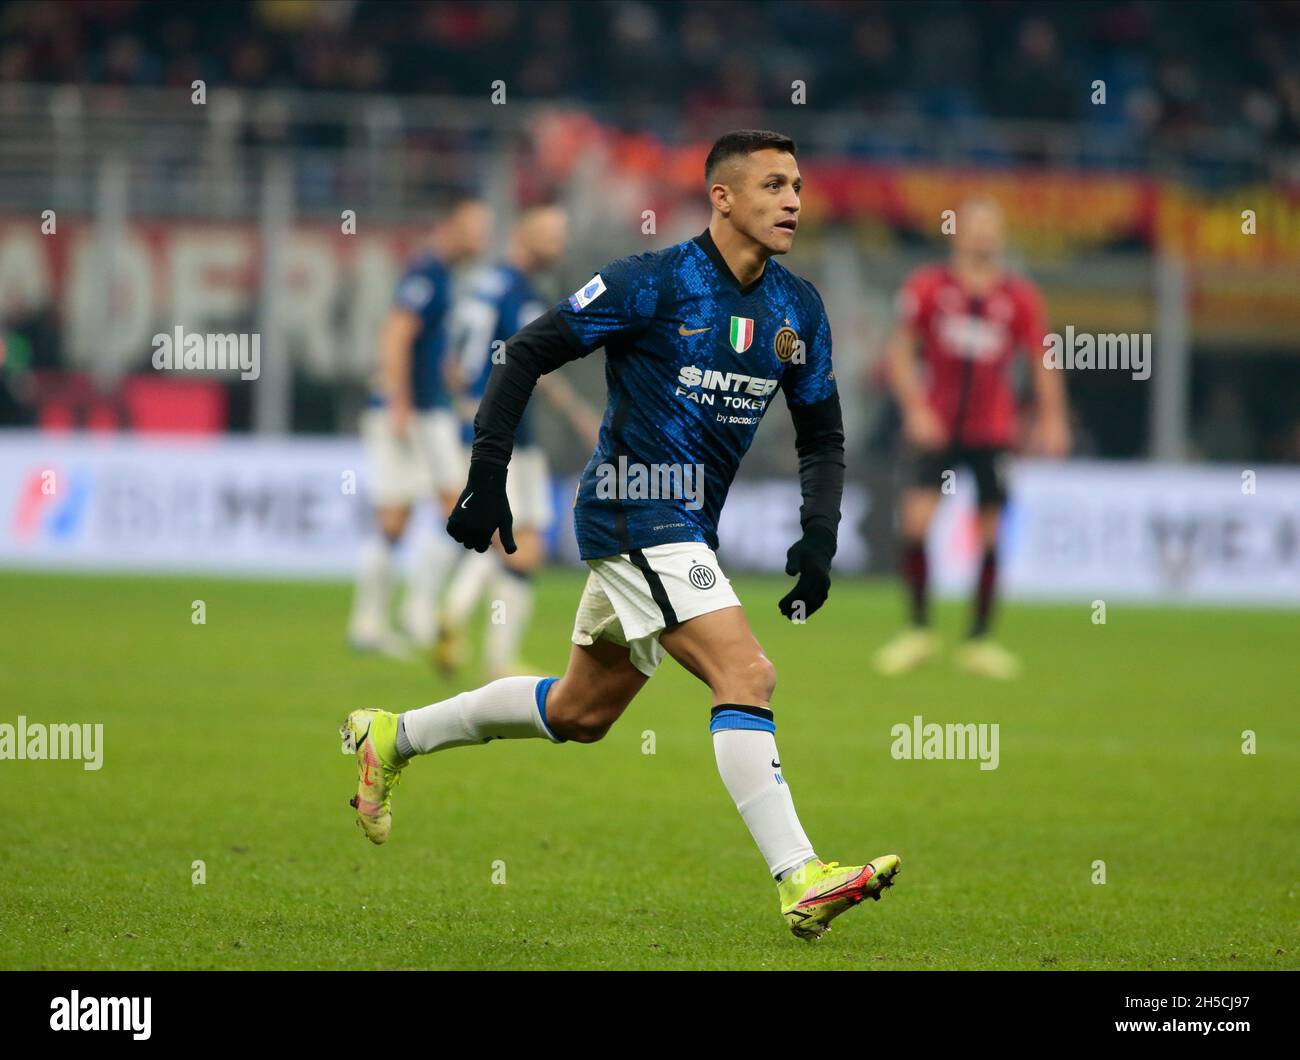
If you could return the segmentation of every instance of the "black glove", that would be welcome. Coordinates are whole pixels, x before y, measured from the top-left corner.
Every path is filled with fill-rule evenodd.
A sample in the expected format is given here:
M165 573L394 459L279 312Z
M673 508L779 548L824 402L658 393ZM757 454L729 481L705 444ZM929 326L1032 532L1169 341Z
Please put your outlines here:
M491 545L493 534L499 530L502 545L508 555L518 550L512 535L513 519L506 494L506 480L507 470L505 466L471 460L467 484L447 522L447 531L454 540L479 553L485 553Z
M830 568L836 545L836 535L823 527L814 527L805 531L803 537L790 548L787 554L786 574L799 577L796 585L779 603L780 612L789 619L794 620L796 604L802 603L802 619L809 617L825 603L830 589Z

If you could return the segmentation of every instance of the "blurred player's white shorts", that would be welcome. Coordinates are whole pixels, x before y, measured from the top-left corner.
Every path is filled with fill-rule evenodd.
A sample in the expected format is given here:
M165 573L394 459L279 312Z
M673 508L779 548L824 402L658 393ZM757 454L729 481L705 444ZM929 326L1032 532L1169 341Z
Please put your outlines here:
M372 407L363 412L360 423L361 435L370 466L370 493L373 503L380 507L405 506L437 497L441 493L459 494L466 482L467 465L457 417L449 410L420 411L413 415L408 437L402 438L395 432L387 407Z
M587 562L591 570L579 605L571 640L576 644L589 645L601 637L629 647L631 663L644 675L652 676L666 654L659 641L663 629L707 613L740 604L713 551L701 543L671 543Z
M534 446L515 449L511 458L507 475L506 490L515 528L529 529L544 532L549 529L554 517L551 486L548 462L544 450Z

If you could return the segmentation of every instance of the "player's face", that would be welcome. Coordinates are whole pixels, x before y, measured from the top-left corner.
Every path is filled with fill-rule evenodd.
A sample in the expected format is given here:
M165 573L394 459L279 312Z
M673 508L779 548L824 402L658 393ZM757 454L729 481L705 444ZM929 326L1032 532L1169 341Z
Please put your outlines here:
M802 181L794 156L773 148L754 152L738 163L735 177L728 184L731 193L732 209L728 219L733 225L773 254L786 254L792 246L801 206L800 196Z
M469 202L461 205L448 221L451 231L451 241L458 257L475 258L482 256L486 250L491 237L492 217L487 205L479 202Z
M562 258L566 250L568 234L567 216L563 210L552 208L536 210L525 222L524 237L528 252L540 269L552 266Z
M954 236L954 250L960 256L989 260L999 258L1003 248L1003 227L1000 213L989 205L976 205L958 211L957 227Z

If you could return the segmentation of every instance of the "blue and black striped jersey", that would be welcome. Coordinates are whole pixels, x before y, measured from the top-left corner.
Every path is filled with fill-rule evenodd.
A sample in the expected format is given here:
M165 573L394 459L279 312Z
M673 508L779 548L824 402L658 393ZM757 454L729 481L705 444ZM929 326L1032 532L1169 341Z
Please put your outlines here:
M742 288L707 233L664 250L614 260L552 313L582 353L605 346L608 401L596 450L582 474L575 501L575 526L581 557L593 559L665 543L699 541L717 548L717 523L736 470L778 388L792 409L828 401L836 395L829 323L820 297L813 285L770 258L758 280ZM693 497L657 489L678 474L678 483L689 485L696 468L701 477Z
M453 310L452 337L453 349L466 383L466 395L475 400L481 399L494 362L493 353L503 351L507 341L521 329L544 312L547 306L538 300L528 275L513 265L501 263L480 269L470 277ZM525 446L533 443L530 408L526 408L515 434L516 445ZM473 423L466 423L463 440L469 445L473 440Z
M448 314L451 304L452 272L435 255L424 253L410 262L399 281L393 303L396 308L407 310L419 317L420 327L411 347L411 394L414 407L421 410L450 407L450 401L443 375L443 361L448 345ZM383 395L372 394L371 404L384 404Z

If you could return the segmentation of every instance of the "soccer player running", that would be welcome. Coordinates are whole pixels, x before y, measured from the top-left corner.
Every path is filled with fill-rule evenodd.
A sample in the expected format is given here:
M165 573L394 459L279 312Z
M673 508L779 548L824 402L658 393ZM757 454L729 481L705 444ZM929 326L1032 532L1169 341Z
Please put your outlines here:
M919 268L907 280L899 296L899 321L888 350L890 384L901 409L908 454L908 482L901 499L902 571L910 602L910 627L876 653L877 669L891 675L910 671L933 658L941 642L929 626L926 539L946 478L962 488L955 469L965 466L974 481L981 556L968 639L957 652L957 662L967 671L1006 680L1020 672L1017 658L989 638L997 577L999 528L1006 497L1005 460L1015 439L1016 401L1011 372L1017 349L1028 355L1037 413L1029 449L1046 456L1063 457L1070 445L1063 380L1042 359L1045 325L1043 300L1035 284L1006 270L1001 259L1004 245L1002 212L993 200L975 199L959 208L950 264Z
M543 536L553 521L550 474L545 451L535 442L530 406L525 409L516 432L507 490L517 550L508 556L499 548L466 556L458 566L445 595L434 658L441 672L451 675L463 665L467 647L465 626L470 613L485 590L501 605L501 612L492 614L485 633L484 652L487 672L494 678L530 671L518 654L533 608L531 577L544 558ZM533 279L564 257L569 223L565 211L555 204L537 204L523 210L512 230L504 260L477 271L467 282L453 312L452 339L453 389L472 444L473 420L494 363L511 337L547 310L534 291ZM597 445L600 418L557 373L538 379L537 390L560 412L590 447Z
M515 550L506 482L515 431L538 377L604 346L608 399L597 448L581 477L575 504L575 530L589 576L577 610L567 671L560 677L514 676L398 716L373 709L353 711L342 727L344 749L357 757L357 822L375 844L389 838L391 790L412 757L496 739L523 738L590 743L603 737L668 654L709 687L712 697L710 728L719 773L776 882L782 914L795 936L820 937L833 918L892 884L900 859L891 853L851 867L820 861L800 824L777 750L771 700L777 677L715 555L717 520L736 470L776 389L782 390L793 419L800 466L802 536L787 552L786 572L799 580L777 605L794 622L815 614L828 597L844 474L842 426L825 311L816 289L772 259L789 251L799 222L801 182L793 140L775 133L746 130L727 134L714 143L704 167L712 214L708 230L678 246L613 261L571 297L519 332L508 344L504 363L494 367L479 411L468 482L448 523L450 535L476 551L486 551L497 533L507 552ZM609 494L612 473L659 475L676 469L678 485L696 467L704 468L703 488L654 497L628 487Z
M371 470L371 497L376 509L376 532L363 547L348 630L349 643L358 650L400 653L404 647L390 626L394 557L416 503L439 498L444 514L451 511L464 476L463 450L444 375L448 315L452 300L452 268L482 255L490 237L491 215L482 200L469 196L458 197L433 229L424 249L413 259L402 276L380 335L380 358L368 408L361 417L361 433ZM439 530L416 548L402 611L403 627L417 646L431 647L436 636L436 609L439 589L456 557L455 546Z

